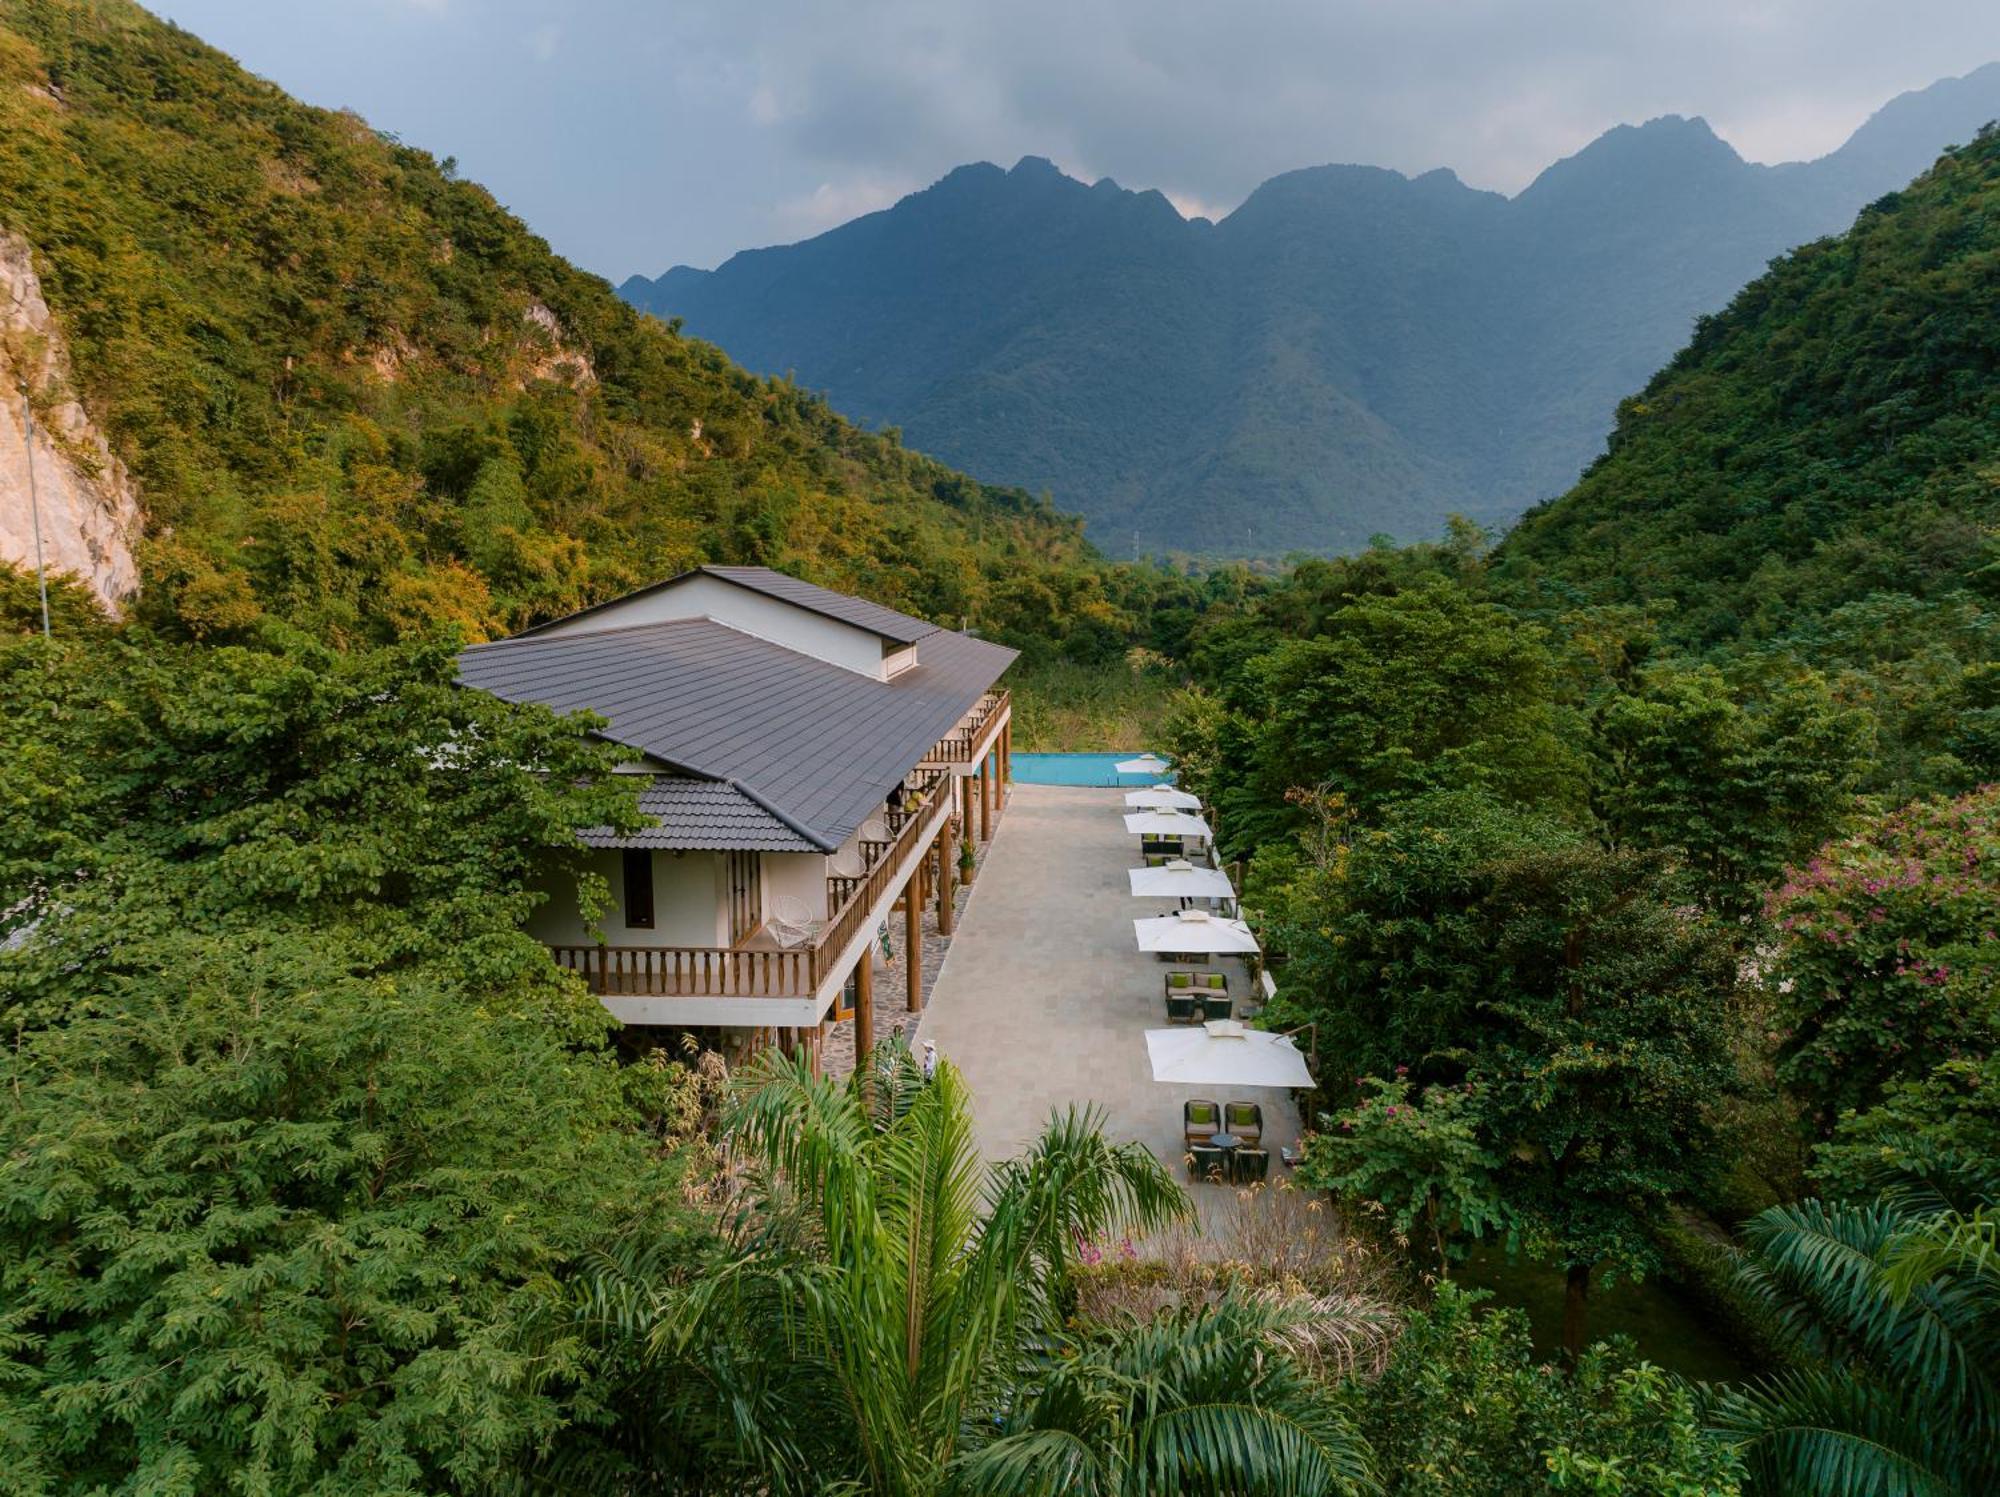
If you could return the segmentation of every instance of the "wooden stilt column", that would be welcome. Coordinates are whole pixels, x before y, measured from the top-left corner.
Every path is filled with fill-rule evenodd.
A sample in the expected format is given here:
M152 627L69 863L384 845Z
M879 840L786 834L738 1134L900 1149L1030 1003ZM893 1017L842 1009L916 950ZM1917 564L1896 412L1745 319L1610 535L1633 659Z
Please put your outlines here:
M960 779L962 807L962 813L959 820L960 836L969 840L973 834L975 826L974 815L974 801L975 785L973 776L967 776Z
M992 798L990 780L990 755L982 759L978 776L979 790L979 834L982 842L990 840L991 830Z
M874 1043L872 992L872 960L873 946L864 949L854 970L855 991L854 1004L854 1030L856 1068L865 1065L867 1056Z
M917 889L917 875L913 873L905 901L905 948L907 1007L910 1013L920 1013L923 1007L923 968L922 917L923 903Z
M938 927L941 935L949 936L954 928L955 913L954 898L954 876L957 851L953 836L953 820L947 817L938 835L936 847L938 866L938 900L937 909Z

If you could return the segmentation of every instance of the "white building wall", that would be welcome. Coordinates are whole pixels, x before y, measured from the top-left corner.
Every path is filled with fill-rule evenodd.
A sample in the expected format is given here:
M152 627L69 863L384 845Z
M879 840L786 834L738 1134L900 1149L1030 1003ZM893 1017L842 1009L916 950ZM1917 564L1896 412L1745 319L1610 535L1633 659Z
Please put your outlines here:
M763 854L765 908L767 919L776 896L789 895L800 900L817 920L829 919L826 880L828 869L828 858L818 853L767 853Z
M877 679L887 679L883 640L877 635L715 577L696 573L670 587L611 603L582 618L560 622L543 630L544 637L572 635L680 619L705 617L754 636Z
M652 850L655 926L635 929L624 924L623 852L601 849L590 854L589 866L607 881L612 897L595 930L586 926L580 914L574 882L567 874L552 871L541 884L550 896L528 921L528 933L548 945L589 945L601 936L610 945L728 946L726 870L721 855L703 850L680 853Z

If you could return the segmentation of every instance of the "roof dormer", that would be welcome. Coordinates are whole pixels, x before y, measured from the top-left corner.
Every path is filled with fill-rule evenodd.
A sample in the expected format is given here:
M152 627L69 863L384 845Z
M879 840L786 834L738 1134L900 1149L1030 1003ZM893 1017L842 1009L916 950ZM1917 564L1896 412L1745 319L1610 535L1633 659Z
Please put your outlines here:
M917 665L921 639L938 631L938 625L762 567L705 566L525 632L525 636L556 638L691 618L706 618L734 630L884 682Z

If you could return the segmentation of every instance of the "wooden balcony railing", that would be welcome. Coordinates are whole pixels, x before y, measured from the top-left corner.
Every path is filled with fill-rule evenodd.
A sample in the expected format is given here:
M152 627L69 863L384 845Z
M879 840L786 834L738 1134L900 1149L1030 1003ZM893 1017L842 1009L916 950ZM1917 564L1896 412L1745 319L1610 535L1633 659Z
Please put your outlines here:
M915 849L940 800L949 798L950 776L943 770L920 770L907 783L901 825L893 841L862 843L866 867L862 874L828 878L832 916L809 943L788 949L640 946L558 946L551 949L558 965L580 974L593 993L603 996L676 996L779 997L812 995L860 930L876 903L889 891L894 876ZM832 898L837 886L843 897Z
M814 991L812 948L748 949L680 947L592 946L557 946L551 950L558 965L581 975L592 992L602 996L796 996Z
M967 763L975 757L974 750L987 725L1010 703L1010 692L988 692L959 724L926 755L927 762Z
M904 796L904 810L909 814L895 838L859 880L851 897L841 906L814 940L815 981L828 974L817 970L819 960L832 961L847 947L878 900L887 893L895 873L914 851L940 800L950 796L951 778L942 771L920 771Z

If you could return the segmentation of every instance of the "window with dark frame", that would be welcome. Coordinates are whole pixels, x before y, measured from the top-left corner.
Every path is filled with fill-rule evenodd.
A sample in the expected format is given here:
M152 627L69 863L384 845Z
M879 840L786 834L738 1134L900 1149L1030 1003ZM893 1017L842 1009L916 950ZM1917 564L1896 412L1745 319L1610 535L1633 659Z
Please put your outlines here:
M623 852L623 876L625 923L628 928L651 929L655 923L652 855L650 850L628 849Z

